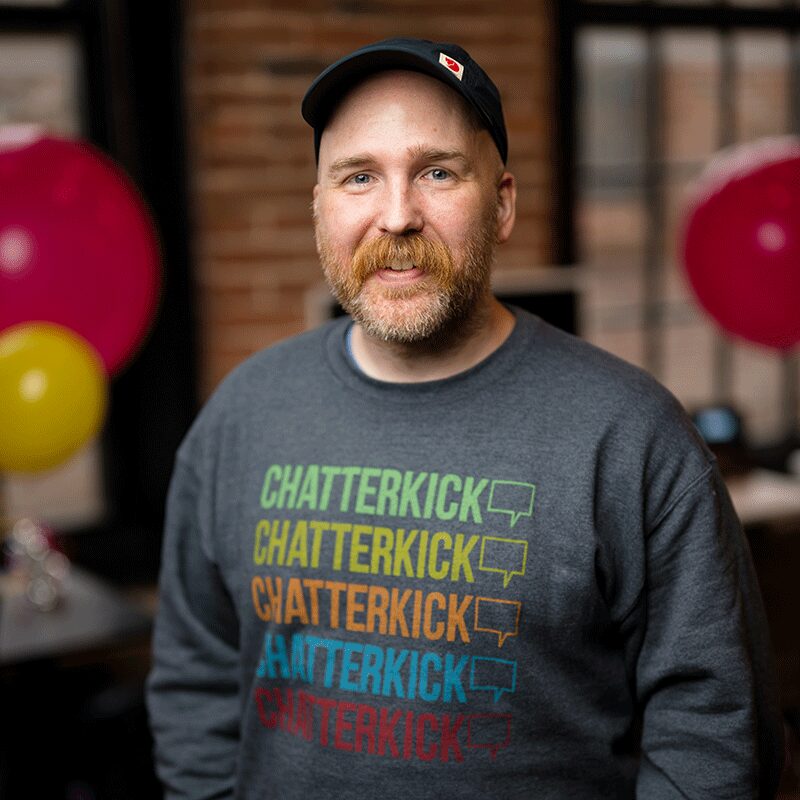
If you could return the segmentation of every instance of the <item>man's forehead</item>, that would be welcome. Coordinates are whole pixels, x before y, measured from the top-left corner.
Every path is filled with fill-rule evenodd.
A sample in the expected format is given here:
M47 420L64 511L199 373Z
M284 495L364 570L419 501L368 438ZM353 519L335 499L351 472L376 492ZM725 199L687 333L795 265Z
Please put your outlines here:
M410 97L419 101L418 109L420 113L426 113L422 101L434 102L437 110L445 110L462 116L465 122L471 122L471 113L465 101L454 91L439 81L421 73L410 70L384 70L368 76L349 88L332 112L327 125L333 125L341 114L354 108L358 109L362 114L372 109L378 110Z
M473 139L483 129L472 121L466 104L457 94L436 80L412 71L386 71L371 76L351 89L335 109L322 136L320 154L327 150L328 160L341 158L380 147L384 139L393 138L401 132L409 138L402 140L402 150L458 150L465 152L473 148ZM330 153L333 145L336 153Z
M424 166L423 162L442 162L450 158L450 168L458 167L464 176L472 174L499 175L504 167L493 138L458 94L437 80L413 71L393 70L373 74L350 90L334 112L320 139L318 163L318 178L335 180L342 170L398 166L408 169Z

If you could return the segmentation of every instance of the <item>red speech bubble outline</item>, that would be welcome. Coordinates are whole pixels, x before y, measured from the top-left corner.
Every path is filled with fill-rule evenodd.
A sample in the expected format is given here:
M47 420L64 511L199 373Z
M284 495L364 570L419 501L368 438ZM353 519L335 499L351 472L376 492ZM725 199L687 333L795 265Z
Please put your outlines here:
M473 749L487 749L493 761L499 750L507 748L510 744L511 732L511 720L512 718L510 714L475 714L467 716L467 738L466 747ZM491 720L496 721L501 720L505 722L505 737L502 742L494 741L487 742L483 741L475 741L473 722L477 720ZM480 724L476 733L480 735ZM496 726L492 725L490 730L495 730Z
M498 638L498 647L501 648L508 637L518 635L520 617L522 605L520 601L515 601L495 598L481 597L475 597L475 615L474 630L482 632L497 634ZM500 630L496 628L481 626L480 617L480 608L482 600L486 604L499 604L516 607L513 631L504 630Z

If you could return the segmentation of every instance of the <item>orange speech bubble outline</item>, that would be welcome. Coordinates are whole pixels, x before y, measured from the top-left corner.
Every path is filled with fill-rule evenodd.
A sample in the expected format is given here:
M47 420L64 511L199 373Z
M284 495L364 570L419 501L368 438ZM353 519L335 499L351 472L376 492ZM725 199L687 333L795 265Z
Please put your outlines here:
M475 617L474 630L482 632L497 634L498 638L498 647L501 648L509 636L517 636L522 604L518 601L484 597L475 597ZM495 628L483 627L480 626L480 607L481 601L488 603L502 604L507 605L516 606L516 613L513 632L499 630Z

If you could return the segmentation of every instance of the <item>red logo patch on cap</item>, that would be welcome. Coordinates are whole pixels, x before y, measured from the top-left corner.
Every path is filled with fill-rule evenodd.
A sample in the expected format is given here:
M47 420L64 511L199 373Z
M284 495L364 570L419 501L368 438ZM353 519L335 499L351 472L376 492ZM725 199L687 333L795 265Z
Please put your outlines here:
M455 75L460 80L463 78L464 66L456 60L442 52L440 52L439 63L443 65Z

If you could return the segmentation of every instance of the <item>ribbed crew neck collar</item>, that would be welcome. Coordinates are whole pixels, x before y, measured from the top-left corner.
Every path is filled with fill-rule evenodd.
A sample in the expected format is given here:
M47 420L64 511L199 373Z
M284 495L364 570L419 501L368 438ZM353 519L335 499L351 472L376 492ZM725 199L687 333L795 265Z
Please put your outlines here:
M515 364L532 347L540 322L538 318L512 306L508 306L516 318L515 325L507 339L485 359L467 370L447 378L425 382L405 383L381 381L370 377L360 370L347 351L347 334L351 324L350 317L345 317L336 321L330 326L325 341L325 345L328 362L337 379L362 395L366 393L384 402L406 402L412 397L416 399L434 396L440 401L458 400L466 393L473 394L484 385L493 386L511 372Z

